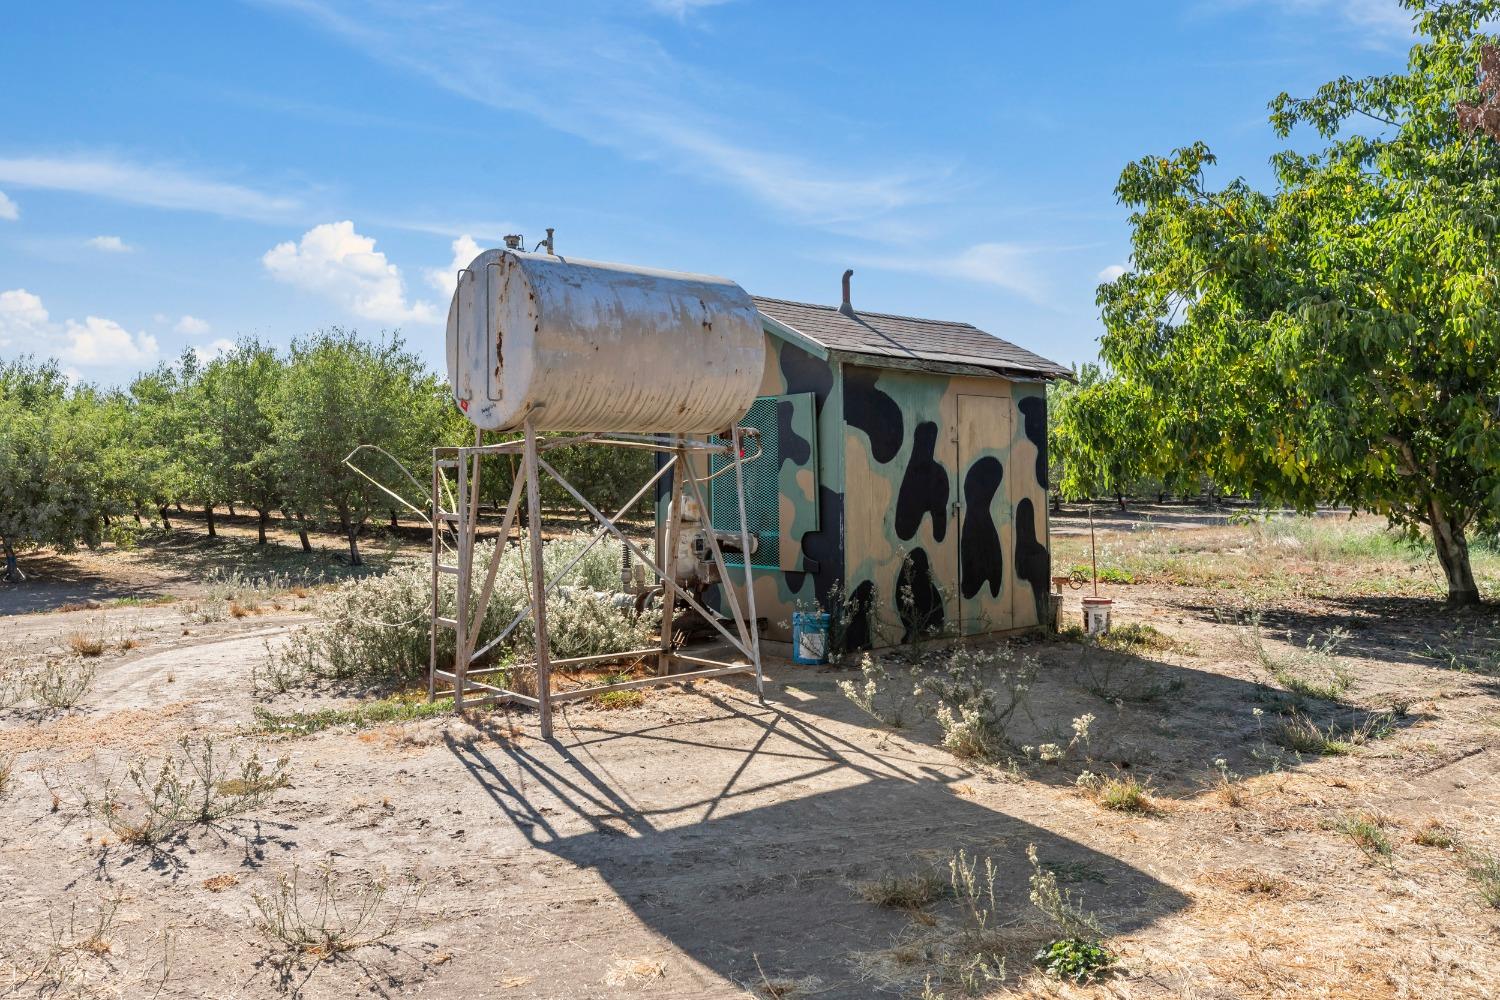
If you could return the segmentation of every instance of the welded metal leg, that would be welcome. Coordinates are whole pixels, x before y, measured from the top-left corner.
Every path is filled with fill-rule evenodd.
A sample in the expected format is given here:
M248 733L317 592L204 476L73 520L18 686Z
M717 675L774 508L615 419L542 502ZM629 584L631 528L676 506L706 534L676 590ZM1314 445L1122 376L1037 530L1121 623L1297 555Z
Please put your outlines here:
M540 497L540 485L535 432L529 418L524 425L524 465L527 482L528 526L531 563L531 597L536 636L535 649L535 666L537 678L537 697L541 739L551 740L553 735L551 711L550 672L550 649L546 610L546 582L544 573Z
M683 495L683 478L687 471L681 449L681 435L674 437L674 453L678 458L669 489L669 504L667 512L667 523L662 558L659 564L662 571L662 596L661 600L662 616L657 674L664 675L670 673L673 636L673 616L677 589L674 578L678 545L681 505Z
M742 565L744 570L748 623L750 634L751 655L756 681L758 699L764 704L764 687L754 589L754 584L745 499L741 429L737 426L732 429L731 436L741 538Z
M440 523L441 502L439 479L441 471L435 450L432 457L430 522L431 526L431 608L429 656L429 671L427 699L429 703L435 700L435 687L437 666L437 635L439 611L439 599Z

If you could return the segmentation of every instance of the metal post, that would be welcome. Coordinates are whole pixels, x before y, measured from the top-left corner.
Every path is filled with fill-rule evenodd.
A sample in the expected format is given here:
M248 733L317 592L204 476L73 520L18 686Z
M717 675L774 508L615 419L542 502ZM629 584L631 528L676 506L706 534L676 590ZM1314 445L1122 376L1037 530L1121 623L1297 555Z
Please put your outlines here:
M744 570L748 620L751 642L751 650L759 700L764 704L764 689L754 589L754 584L745 499L743 472L743 448L740 428L736 425L731 431L731 437L741 535L742 563Z
M546 584L544 571L538 463L535 432L529 417L524 424L524 465L527 481L528 525L532 583L531 596L536 637L535 646L535 660L537 680L537 698L540 723L540 735L543 740L551 740L553 736L551 712L550 669L550 654L546 610Z
M439 480L441 469L435 448L432 455L430 520L431 528L431 608L429 656L428 703L435 701L435 685L437 665L437 635L439 611L439 591L440 529L441 498Z
M682 453L682 435L675 435L673 439L673 452L679 456L678 468L674 468L670 487L667 514L668 521L662 555L659 565L662 570L662 616L657 674L661 676L669 673L670 669L673 635L673 617L676 595L675 573L682 499L684 495L682 488L683 476L687 473L684 467L685 457Z
M456 596L454 620L455 641L453 665L454 703L456 712L462 713L468 663L465 654L472 558L473 552L472 535L468 528L469 492L469 463L460 449L457 465L458 490L455 506L457 562Z

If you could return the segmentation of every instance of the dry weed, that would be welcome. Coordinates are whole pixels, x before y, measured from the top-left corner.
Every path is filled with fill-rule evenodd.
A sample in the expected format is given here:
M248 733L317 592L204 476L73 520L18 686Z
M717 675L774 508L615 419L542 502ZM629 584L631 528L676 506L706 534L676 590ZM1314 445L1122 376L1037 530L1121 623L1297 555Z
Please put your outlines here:
M295 953L320 960L331 959L349 951L384 941L398 928L409 907L417 904L424 886L414 880L405 883L403 892L393 903L387 899L391 887L384 873L338 872L329 859L306 875L295 864L289 872L279 873L268 891L255 893L252 898L260 917L256 927L275 943Z

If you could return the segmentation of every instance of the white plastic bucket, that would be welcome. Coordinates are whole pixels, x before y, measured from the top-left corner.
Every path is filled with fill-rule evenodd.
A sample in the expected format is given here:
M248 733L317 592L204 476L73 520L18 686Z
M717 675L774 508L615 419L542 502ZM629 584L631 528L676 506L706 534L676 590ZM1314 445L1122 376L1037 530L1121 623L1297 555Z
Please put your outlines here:
M1086 597L1082 600L1085 631L1087 635L1094 636L1106 634L1110 630L1112 599L1096 597Z

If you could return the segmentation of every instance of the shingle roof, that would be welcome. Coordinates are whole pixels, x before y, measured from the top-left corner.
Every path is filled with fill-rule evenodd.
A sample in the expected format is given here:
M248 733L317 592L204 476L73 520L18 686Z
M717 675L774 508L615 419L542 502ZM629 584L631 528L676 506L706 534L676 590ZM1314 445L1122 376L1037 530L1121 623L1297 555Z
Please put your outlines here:
M1047 378L1072 377L1068 369L966 323L933 320L897 315L858 311L854 319L840 312L839 308L757 296L751 297L761 313L831 350L894 358L915 359L972 365L1010 373L1034 375Z

